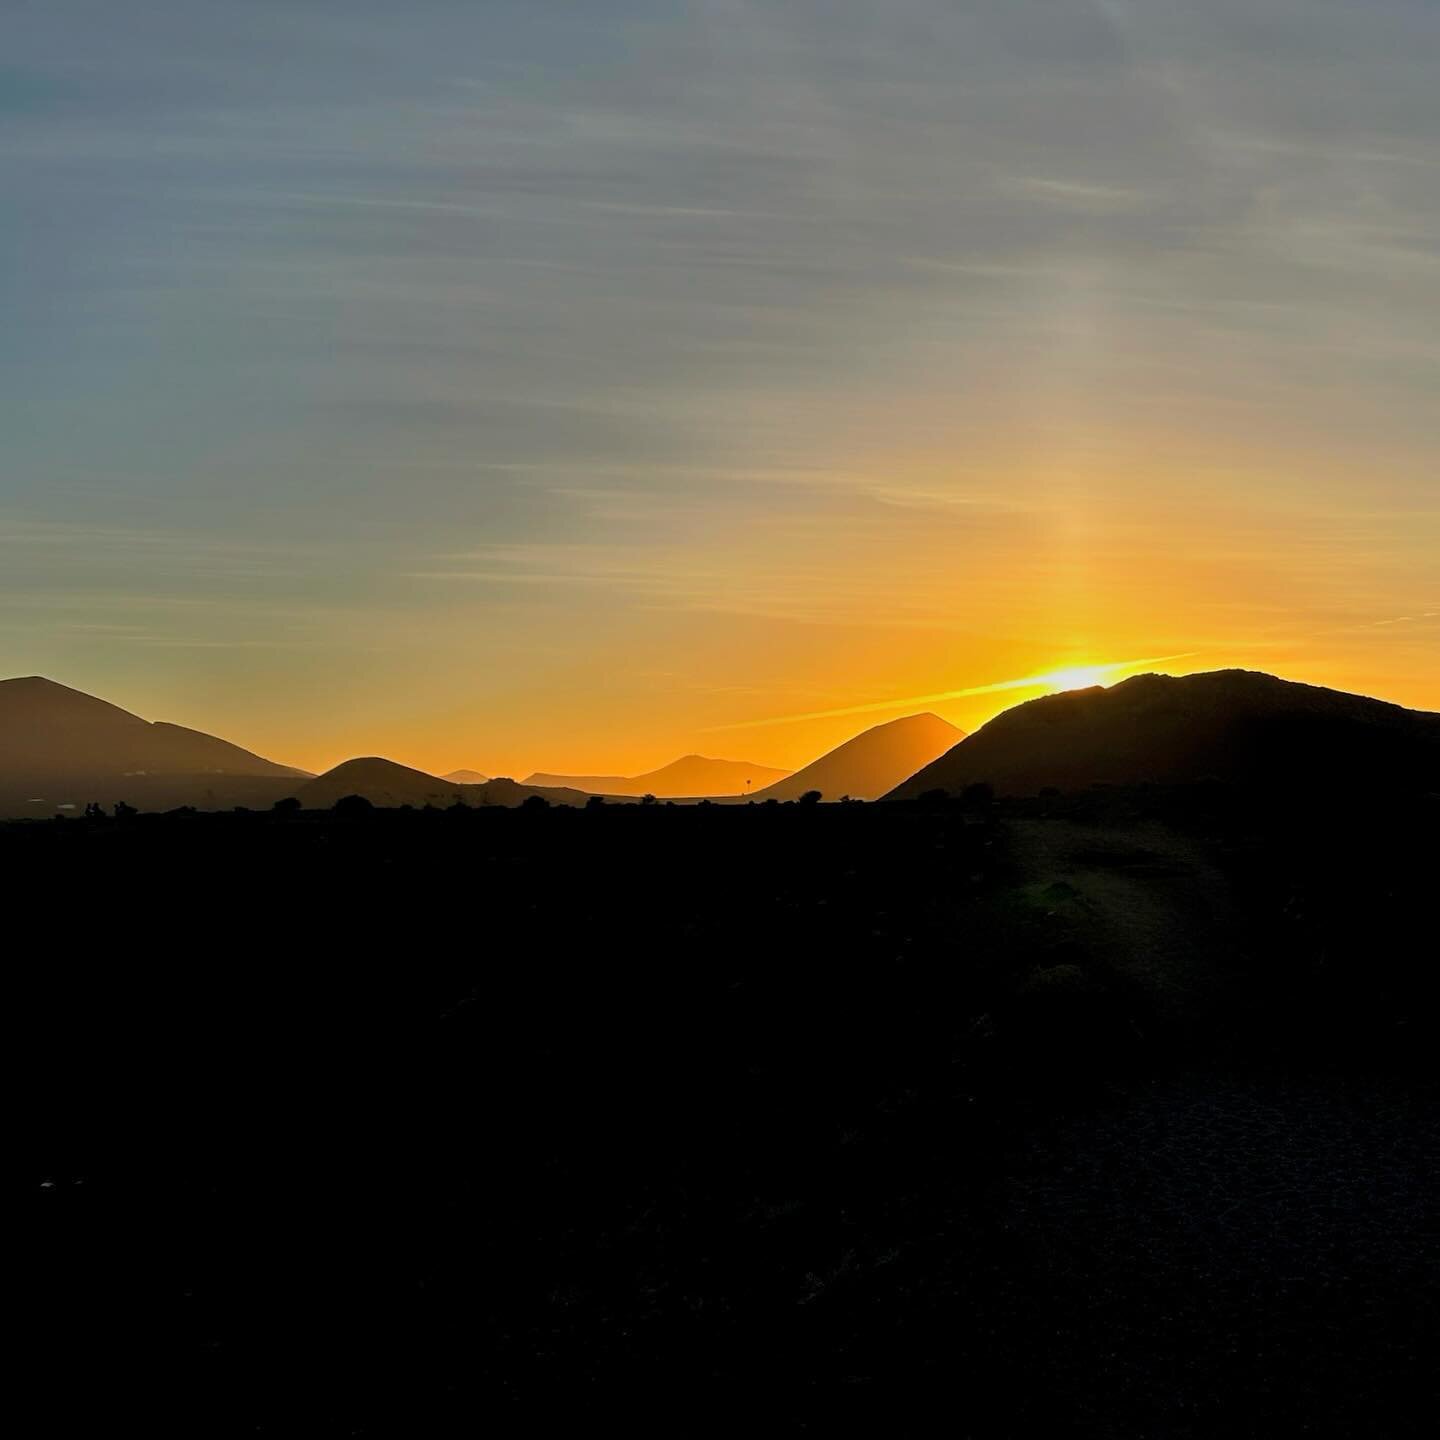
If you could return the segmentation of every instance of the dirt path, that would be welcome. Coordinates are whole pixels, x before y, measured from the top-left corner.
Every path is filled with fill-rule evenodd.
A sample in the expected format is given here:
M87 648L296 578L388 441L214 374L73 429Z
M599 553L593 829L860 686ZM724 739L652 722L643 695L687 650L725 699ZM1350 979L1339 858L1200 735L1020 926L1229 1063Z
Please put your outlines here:
M1160 1018L1174 1021L1200 1018L1211 1011L1219 992L1217 958L1233 954L1237 937L1228 882L1197 843L1155 824L1137 824L1124 830L1109 826L1102 830L1062 820L1017 821L1012 828L1012 853L1022 875L1022 897L1083 948L1089 960L1142 987Z

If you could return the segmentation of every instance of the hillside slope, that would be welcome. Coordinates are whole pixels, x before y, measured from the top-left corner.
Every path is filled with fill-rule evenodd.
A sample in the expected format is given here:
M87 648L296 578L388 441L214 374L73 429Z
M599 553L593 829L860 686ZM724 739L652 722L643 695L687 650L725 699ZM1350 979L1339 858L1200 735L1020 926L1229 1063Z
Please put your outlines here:
M396 807L406 804L421 807L426 805L449 806L471 789L380 757L358 757L342 763L298 788L295 793L305 809L329 809L338 799L357 794L380 807Z
M215 736L180 725L148 721L107 701L38 676L0 680L0 817L44 816L76 810L93 801L110 807L120 800L141 809L167 809L185 805L223 810L236 805L267 806L309 773L276 763Z
M755 799L792 800L817 789L825 800L834 801L846 795L854 799L876 799L964 739L964 732L937 716L926 712L872 727L783 780L757 793Z
M38 676L0 680L0 777L5 780L62 776L143 774L192 775L302 776L308 773L273 762L224 740L180 725L147 721L104 700Z

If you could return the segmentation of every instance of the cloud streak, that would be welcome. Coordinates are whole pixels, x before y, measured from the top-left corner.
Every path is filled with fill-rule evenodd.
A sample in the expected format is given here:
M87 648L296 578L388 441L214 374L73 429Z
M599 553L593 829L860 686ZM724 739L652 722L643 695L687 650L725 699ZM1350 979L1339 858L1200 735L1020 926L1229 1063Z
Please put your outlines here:
M766 727L905 709L915 705L934 704L968 698L1028 689L1048 688L1067 683L1075 673L1075 669L1067 668L1037 675L1033 675L962 688L816 711L750 720L708 727L707 733ZM1173 654L1078 668L1088 675L1113 675L1124 670L1190 658L1198 652L1181 652Z
M547 705L598 737L582 769L631 771L726 716L792 713L874 695L899 713L940 676L1028 676L1052 655L1127 655L1164 642L1231 658L1249 651L1440 705L1429 640L1436 578L1440 363L1440 109L1431 0L1042 0L1029 4L862 0L414 1L52 0L7 7L0 105L0 672L56 672L133 697L171 694L180 674L237 707L227 721L290 749L265 714L297 715L299 694L334 695L326 725L419 727L421 709L490 737L485 748L431 759L498 772L556 765L537 716ZM806 760L837 726L768 720L773 759ZM677 671L673 692L636 677L637 656ZM314 639L294 665L249 643ZM756 691L745 704L702 688L739 676ZM588 677L583 720L554 699ZM190 652L114 639L121 624ZM955 707L969 722L992 690Z

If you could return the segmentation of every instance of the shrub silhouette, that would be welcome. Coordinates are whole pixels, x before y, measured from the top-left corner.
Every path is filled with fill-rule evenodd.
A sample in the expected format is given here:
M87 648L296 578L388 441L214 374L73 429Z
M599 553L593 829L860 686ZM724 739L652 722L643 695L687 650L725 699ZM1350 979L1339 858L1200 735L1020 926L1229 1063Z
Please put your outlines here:
M530 795L524 801L521 808L531 812L550 809L550 802L542 795Z
M799 798L798 803L803 806L810 807L818 805L822 799L822 792L818 790L812 789L804 792Z
M272 807L272 812L278 815L292 815L298 813L302 808L302 803L297 796L288 796L275 801Z
M375 807L369 799L356 793L339 798L332 807L332 813L340 818L361 818L373 814Z

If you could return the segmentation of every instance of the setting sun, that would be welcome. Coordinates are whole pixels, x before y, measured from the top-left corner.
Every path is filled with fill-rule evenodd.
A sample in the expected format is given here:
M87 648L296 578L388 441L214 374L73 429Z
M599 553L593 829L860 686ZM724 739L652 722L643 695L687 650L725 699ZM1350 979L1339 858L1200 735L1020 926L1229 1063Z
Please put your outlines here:
M1115 667L1107 666L1092 666L1067 668L1052 673L1045 679L1055 691L1063 691L1081 689L1103 684L1107 673Z

